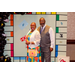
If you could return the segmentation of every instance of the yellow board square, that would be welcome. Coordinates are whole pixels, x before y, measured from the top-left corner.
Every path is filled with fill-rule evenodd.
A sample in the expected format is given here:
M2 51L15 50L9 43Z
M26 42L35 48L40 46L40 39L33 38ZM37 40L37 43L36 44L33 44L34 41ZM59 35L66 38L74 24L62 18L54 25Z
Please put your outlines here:
M42 14L46 14L46 12L42 12Z
M36 12L36 14L41 14L41 12Z
M51 12L51 14L56 14L56 12Z

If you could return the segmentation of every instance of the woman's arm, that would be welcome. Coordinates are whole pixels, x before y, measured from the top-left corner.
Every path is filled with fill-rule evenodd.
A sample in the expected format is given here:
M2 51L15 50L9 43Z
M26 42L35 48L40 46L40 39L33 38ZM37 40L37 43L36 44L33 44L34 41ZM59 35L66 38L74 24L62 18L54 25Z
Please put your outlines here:
M29 42L26 42L27 45L31 44L35 44L36 45L40 43L40 37L41 39L40 34L37 30L34 36L35 37L35 41L31 42L27 41Z
M35 39L34 44L36 45L40 43L40 39L41 37L39 32L37 31L35 35ZM33 42L32 41L32 43L33 43Z

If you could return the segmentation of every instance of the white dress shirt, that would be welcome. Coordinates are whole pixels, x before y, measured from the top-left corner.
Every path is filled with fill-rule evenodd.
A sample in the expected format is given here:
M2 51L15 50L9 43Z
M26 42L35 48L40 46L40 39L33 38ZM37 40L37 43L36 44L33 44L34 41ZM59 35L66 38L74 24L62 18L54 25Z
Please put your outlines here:
M52 28L50 27L49 31L51 43L51 46L49 47L53 48L54 46L54 32ZM43 27L43 31L45 27L46 25L46 23ZM41 28L42 28L42 27L41 26Z

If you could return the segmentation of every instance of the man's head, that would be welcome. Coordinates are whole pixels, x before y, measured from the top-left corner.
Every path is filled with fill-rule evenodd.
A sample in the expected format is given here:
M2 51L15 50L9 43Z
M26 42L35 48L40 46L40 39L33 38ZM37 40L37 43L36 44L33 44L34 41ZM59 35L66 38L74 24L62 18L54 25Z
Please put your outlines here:
M32 22L30 26L31 27L31 31L34 31L36 28L36 23L34 22Z
M44 26L46 21L45 20L43 17L39 19L40 25L43 27Z

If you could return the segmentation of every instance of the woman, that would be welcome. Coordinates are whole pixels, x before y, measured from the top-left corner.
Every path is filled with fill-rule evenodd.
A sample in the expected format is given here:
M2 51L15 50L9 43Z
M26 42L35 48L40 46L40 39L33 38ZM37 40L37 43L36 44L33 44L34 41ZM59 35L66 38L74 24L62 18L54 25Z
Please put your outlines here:
M27 33L26 38L27 52L27 62L41 62L41 58L40 45L39 47L40 43L40 34L37 30L36 27L36 23L34 22L32 22L30 26L31 28L31 30Z

